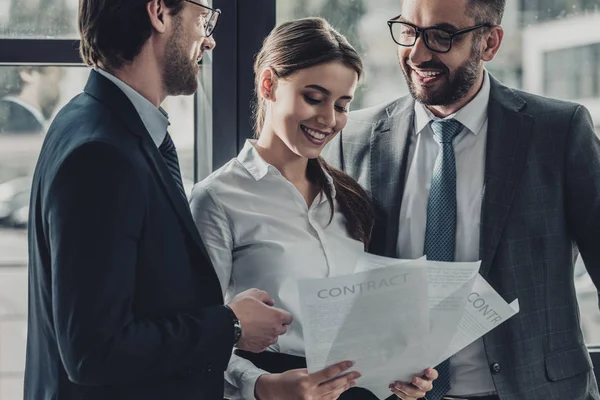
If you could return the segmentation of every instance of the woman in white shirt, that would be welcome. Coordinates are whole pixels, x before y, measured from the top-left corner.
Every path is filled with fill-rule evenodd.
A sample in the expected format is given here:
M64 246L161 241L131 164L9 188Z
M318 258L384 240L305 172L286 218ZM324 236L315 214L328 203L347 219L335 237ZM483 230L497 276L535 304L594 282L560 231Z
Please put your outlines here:
M296 283L298 279L317 278L352 273L358 256L366 247L374 221L369 197L355 180L329 166L319 156L323 148L346 124L348 109L363 71L362 61L350 44L322 18L307 18L284 23L274 29L266 39L255 63L257 104L255 108L257 141L248 141L239 155L195 187L191 199L192 213L219 277L226 300L247 289L255 287L267 291L278 306L295 316L286 333L266 352L255 354L236 350L231 359L226 375L227 384L226 395L231 398L270 400L311 398L316 399L376 399L371 393L361 388L352 388L360 373L351 372L331 380L340 371L348 371L349 363L341 363L314 374L307 373ZM390 390L401 399L410 400L424 397L438 373L429 368L423 378L415 377L411 384L390 385Z

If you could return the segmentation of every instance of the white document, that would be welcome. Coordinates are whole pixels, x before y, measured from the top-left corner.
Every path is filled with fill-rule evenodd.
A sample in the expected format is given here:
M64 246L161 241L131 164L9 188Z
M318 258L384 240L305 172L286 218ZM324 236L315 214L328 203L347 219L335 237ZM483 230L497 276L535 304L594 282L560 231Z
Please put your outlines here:
M455 354L499 325L503 322L519 312L519 307L518 298L508 305L497 292L478 274L472 290L469 294L467 301L467 306L463 314L457 329L446 351L433 365L436 365Z
M391 267L331 278L299 281L299 288L308 371L312 373L338 362L348 360L355 361L354 369L362 373L361 384L369 389L381 389L381 382L395 378L397 370L405 364L401 360L417 357L423 350L422 339L428 335L429 315L426 270L419 267ZM367 383L376 382L375 387ZM389 397L389 389L384 385Z
M321 279L302 280L298 282L308 369L311 374L337 362L348 360L356 362L353 369L362 373L356 385L368 389L382 400L390 396L389 384L398 380L408 382L429 367L433 367L474 341L517 312L502 299L478 274L480 262L464 263L431 262L423 258L416 260L399 260L366 254L358 260L355 274Z

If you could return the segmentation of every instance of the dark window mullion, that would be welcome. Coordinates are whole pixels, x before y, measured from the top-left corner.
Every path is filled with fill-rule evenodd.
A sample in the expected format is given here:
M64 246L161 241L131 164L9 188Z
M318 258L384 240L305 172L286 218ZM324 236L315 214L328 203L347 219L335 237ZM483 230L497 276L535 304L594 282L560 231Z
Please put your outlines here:
M50 65L81 65L82 63L79 54L79 40L67 39L0 39L0 65L27 65L31 64Z
M253 135L251 122L252 118L251 107L254 85L253 69L254 57L261 47L265 37L274 28L276 21L276 0L237 1L233 0L213 0L213 7L223 10L215 35L217 45L214 51L213 72L213 168L217 169L236 155L246 139Z

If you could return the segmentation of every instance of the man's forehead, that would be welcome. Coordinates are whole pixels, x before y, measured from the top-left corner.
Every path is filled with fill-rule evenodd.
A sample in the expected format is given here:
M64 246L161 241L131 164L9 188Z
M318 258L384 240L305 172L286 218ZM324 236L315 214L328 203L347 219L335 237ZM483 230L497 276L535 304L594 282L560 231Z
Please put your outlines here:
M403 0L402 5L402 20L424 27L429 26L435 26L460 27L471 22L472 18L467 15L467 4L468 0Z

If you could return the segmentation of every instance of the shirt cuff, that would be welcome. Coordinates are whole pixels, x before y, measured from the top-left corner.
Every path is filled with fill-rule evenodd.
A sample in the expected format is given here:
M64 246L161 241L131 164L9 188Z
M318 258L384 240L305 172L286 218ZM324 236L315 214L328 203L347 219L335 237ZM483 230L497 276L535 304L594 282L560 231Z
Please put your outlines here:
M257 400L255 396L255 388L256 382L260 376L268 374L268 372L257 368L250 371L245 371L241 378L241 385L240 392L241 390L242 399L247 400Z

